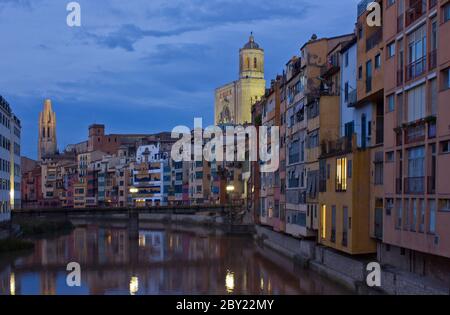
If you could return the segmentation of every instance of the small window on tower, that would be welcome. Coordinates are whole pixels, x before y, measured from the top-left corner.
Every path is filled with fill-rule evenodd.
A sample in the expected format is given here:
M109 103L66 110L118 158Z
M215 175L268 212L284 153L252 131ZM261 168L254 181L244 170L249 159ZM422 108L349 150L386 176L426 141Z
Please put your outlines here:
M256 70L257 66L257 59L255 56L254 61L254 67Z

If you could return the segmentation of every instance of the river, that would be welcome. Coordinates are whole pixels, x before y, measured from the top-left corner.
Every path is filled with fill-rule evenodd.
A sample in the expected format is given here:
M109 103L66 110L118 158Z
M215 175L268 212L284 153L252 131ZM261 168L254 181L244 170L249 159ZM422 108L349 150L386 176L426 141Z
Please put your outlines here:
M130 240L127 228L115 223L91 223L76 224L77 228L68 235L56 236L34 240L35 248L29 252L15 255L0 256L0 294L29 295L152 295L160 294L178 295L235 294L267 295L342 294L352 294L343 287L309 270L297 267L288 259L256 244L251 237L225 235L218 230L213 230L197 227L185 227L152 223L144 223L140 225L139 240ZM69 287L66 282L67 274L66 267L69 262L77 262L81 268L81 286Z

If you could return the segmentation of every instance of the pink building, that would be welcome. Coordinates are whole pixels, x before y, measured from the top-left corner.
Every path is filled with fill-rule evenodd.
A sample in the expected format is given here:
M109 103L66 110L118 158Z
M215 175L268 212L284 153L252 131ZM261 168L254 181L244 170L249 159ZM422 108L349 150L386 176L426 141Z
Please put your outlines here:
M383 228L383 242L378 250L380 261L422 275L430 276L449 284L450 260L450 86L450 2L443 0L383 0L384 54L381 60L385 63L384 90L385 97L384 156L384 174L385 204Z

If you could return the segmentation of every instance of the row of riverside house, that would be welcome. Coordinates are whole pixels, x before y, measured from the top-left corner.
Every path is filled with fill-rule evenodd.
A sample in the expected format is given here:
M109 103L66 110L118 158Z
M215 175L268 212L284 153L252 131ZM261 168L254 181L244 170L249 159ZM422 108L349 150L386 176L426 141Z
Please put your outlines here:
M280 169L275 173L268 174L260 173L256 164L252 166L252 176L249 182L255 222L274 231L303 240L314 240L321 246L356 257L374 255L383 264L438 280L448 288L450 284L450 7L450 1L422 0L379 0L382 10L382 26L369 26L367 6L371 1L362 1L357 8L358 16L354 33L331 38L319 38L315 35L301 47L300 54L288 61L282 75L273 80L265 96L252 107L252 120L255 125L280 126Z

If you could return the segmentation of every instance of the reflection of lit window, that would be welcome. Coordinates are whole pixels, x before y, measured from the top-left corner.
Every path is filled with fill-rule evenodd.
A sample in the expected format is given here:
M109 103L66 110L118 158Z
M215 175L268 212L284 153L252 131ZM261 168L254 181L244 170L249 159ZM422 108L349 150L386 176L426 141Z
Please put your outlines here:
M264 280L261 276L260 283L260 288L263 292L264 290Z
M225 284L225 288L226 286L227 293L233 293L234 291L235 286L235 282L234 273L228 270L226 275Z
M15 274L13 273L11 273L10 278L10 295L15 295L16 291L15 288Z
M139 238L139 246L141 247L145 247L146 245L146 240L145 235L140 235Z
M322 239L326 239L326 205L322 205L322 218L321 235Z
M343 192L347 190L347 158L339 158L341 159L337 159L336 168L336 191L341 192Z
M130 293L130 295L134 295L138 292L139 288L139 282L138 277L132 277L130 281L129 289Z

